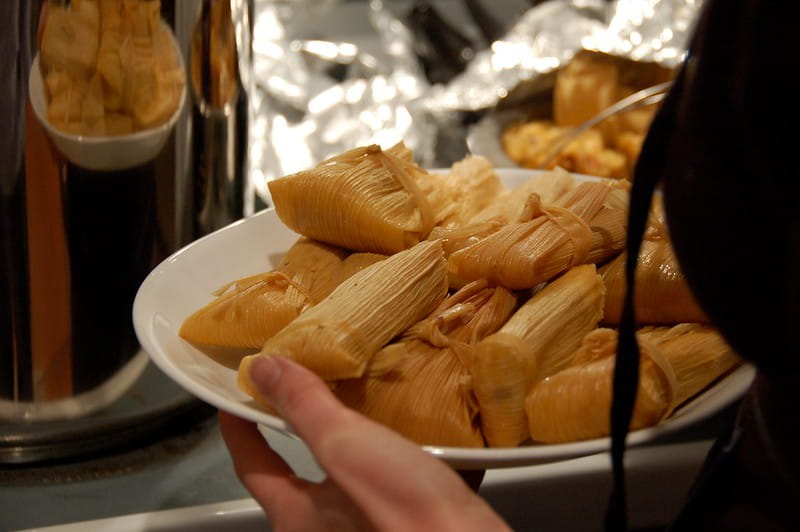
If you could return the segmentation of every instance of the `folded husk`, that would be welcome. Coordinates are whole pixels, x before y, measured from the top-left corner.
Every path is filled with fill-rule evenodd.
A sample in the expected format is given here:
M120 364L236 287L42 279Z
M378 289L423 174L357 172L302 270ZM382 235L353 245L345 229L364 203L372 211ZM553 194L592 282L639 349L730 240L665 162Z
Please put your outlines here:
M347 249L390 254L409 248L426 237L436 222L436 214L419 183L434 178L410 160L407 149L401 144L385 151L375 144L355 149L321 163L313 168L274 180L268 184L277 214L287 226L300 234Z
M569 268L583 263L589 253L590 229L581 219L565 209L544 206L533 219L527 222L506 224L491 234L450 254L448 258L448 270L452 285L483 278L513 290L529 289L556 276Z
M305 238L299 238L273 270L234 281L217 290L215 299L186 318L182 324L179 333L182 338L197 345L247 349L260 349L265 341L297 317L306 308L322 300L345 279L360 269L386 257L378 254L351 254L347 251Z
M626 227L627 190L615 182L584 182L565 194L558 202L559 206L549 206L533 201L528 203L530 220L506 224L489 233L470 240L459 234L458 246L447 245L451 252L448 257L448 270L452 286L483 277L514 290L531 288L550 279L576 265L604 260L622 249Z
M441 229L464 226L471 218L491 204L498 196L507 191L492 165L485 157L472 155L454 163L446 175L431 175L431 179L421 181L420 186L426 194L436 213L436 227Z
M676 378L675 405L679 406L743 362L738 355L725 341L716 329L700 324L685 323L670 327L645 327L639 332L640 336L656 345L672 368Z
M536 384L525 399L525 408L531 439L537 442L553 444L603 437L610 435L610 410L613 386L613 376L617 346L617 334L615 330L600 328L589 333L574 356L575 362L569 367ZM670 414L675 403L675 375L656 346L637 334L641 353L640 364L640 381L635 403L630 429L634 430L655 425Z
M343 282L325 299L305 312L267 341L262 349L261 353L288 357L309 368L325 380L330 381L361 376L375 353L397 335L428 314L440 303L447 293L446 265L441 246L438 242L423 242L410 249L393 255L360 271ZM249 366L256 354L242 360L239 369L239 385L245 392L258 397L249 379Z
M534 195L538 196L541 203L546 205L557 204L566 194L576 187L574 176L559 167L552 170L535 175L514 188L503 192L493 199L492 203L476 214L469 220L469 224L493 220L498 220L505 223L529 220L530 216L526 214L527 206L530 196Z
M386 425L412 440L425 445L484 447L484 442L477 419L478 410L465 364L475 343L501 326L515 308L516 298L512 293L502 288L487 288L485 282L478 281L449 297L429 316L408 330L401 339L387 346L374 356L374 360L387 359L392 361L391 369L378 375L369 374L359 379L350 379L336 382L335 393L345 404Z
M474 390L480 406L482 429L490 446L515 446L528 438L529 432L524 406L525 397L536 382L555 373L569 364L583 337L596 326L602 315L604 292L603 285L594 265L583 265L571 269L547 285L522 305L499 331L480 342L477 346L471 367Z
M464 378L466 372L457 355L450 349L440 349L418 340L404 342L404 356L396 367L383 375L344 380L336 382L335 393L344 404L385 425L419 444L465 447L484 447L484 442L477 421L477 406Z
M707 318L694 297L680 268L669 240L665 238L643 240L634 279L635 285L634 304L636 319L639 324L673 324L687 322L708 322ZM607 294L604 322L615 326L620 320L625 293L625 264L627 253L623 253L599 269L606 286Z
M568 209L585 221L590 228L591 232L589 251L586 258L587 263L600 263L617 254L624 248L627 230L627 215L630 185L627 181L615 180L601 180L580 183L554 204Z

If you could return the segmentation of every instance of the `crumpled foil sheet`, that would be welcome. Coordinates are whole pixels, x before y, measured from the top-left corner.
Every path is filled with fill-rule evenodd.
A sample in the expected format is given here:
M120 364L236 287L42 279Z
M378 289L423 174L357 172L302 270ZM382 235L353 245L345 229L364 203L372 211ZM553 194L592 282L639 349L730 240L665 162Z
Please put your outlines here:
M688 38L703 0L548 0L524 11L502 37L476 53L462 72L443 85L429 83L413 48L413 35L402 14L408 3L374 0L367 2L324 0L251 0L232 0L238 42L243 51L249 38L251 49L240 55L240 69L249 100L248 176L261 206L270 204L267 183L272 179L310 167L320 161L351 148L372 143L388 146L402 139L413 150L419 163L429 167L446 166L465 155L465 117L472 117L512 98L522 99L584 48L642 61L654 61L670 67L678 65L684 57ZM457 22L459 30L464 29L464 20Z
M428 97L428 106L433 110L468 110L475 111L491 107L510 95L524 83L534 83L545 74L555 71L565 64L581 49L593 50L639 61L656 62L668 67L674 67L682 60L693 20L701 2L697 0L621 0L612 4L599 0L579 1L554 1L546 2L526 12L501 40L494 42L490 48L479 52L463 74L445 86L434 87Z

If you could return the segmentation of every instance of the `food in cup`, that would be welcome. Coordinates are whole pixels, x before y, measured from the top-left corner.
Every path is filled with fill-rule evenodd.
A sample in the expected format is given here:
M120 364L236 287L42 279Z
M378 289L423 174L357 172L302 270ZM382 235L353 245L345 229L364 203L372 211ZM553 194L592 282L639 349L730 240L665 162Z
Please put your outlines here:
M43 28L40 49L40 65L47 95L47 119L55 128L70 134L95 137L123 135L156 127L167 122L179 107L185 82L185 73L170 29L160 18L161 3L157 0L73 0L69 6L49 5Z

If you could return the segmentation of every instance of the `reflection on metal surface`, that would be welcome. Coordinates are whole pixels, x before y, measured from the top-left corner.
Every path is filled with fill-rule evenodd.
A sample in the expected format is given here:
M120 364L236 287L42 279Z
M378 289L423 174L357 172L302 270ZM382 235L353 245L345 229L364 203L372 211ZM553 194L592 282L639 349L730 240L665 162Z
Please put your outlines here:
M190 53L191 83L194 102L192 117L192 142L193 170L191 176L194 181L192 188L191 226L187 241L211 232L241 218L245 213L245 158L247 142L246 92L241 83L237 35L233 22L231 3L205 0L191 39Z
M474 18L478 2L432 1L447 24L468 40L474 54L453 77L439 84L429 79L414 45L414 29L407 15L417 2L383 1L359 2L279 2L255 0L252 13L252 78L248 89L249 105L248 173L258 196L268 203L267 181L305 168L352 147L375 142L386 145L403 139L421 164L433 167L445 166L466 154L466 127L473 116L502 104L525 100L552 82L552 74L581 49L592 49L642 61L653 61L674 68L684 57L686 40L701 0L604 1L600 0L554 0L532 3L510 0L483 3L499 23L484 27ZM236 27L244 24L234 16ZM490 44L488 35L497 36Z
M33 475L40 464L46 471L58 464L84 460L113 452L120 453L135 446L145 447L153 442L168 438L188 430L213 414L215 410L186 392L151 364L137 381L121 398L108 408L94 415L75 420L22 424L0 424L0 462L4 467L0 469L0 483L19 480L20 475L29 475L23 469L15 470L13 466L30 466Z

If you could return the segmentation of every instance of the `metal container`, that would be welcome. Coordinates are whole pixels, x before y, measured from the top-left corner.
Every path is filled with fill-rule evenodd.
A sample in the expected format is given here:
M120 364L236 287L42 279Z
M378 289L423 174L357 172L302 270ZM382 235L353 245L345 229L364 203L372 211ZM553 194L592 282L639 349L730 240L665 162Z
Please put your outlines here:
M85 417L113 403L132 386L147 366L147 355L140 349L133 330L130 312L137 288L151 269L175 248L174 138L170 137L159 155L142 164L111 170L95 170L73 164L60 153L30 108L28 78L37 50L37 28L45 1L8 0L0 3L0 50L3 54L0 105L8 124L0 130L0 289L0 423L41 422Z
M192 98L191 123L187 165L189 173L186 181L184 213L181 230L183 244L231 223L245 215L245 167L247 140L247 95L242 85L239 70L239 55L230 2L203 0L189 38L190 85Z

